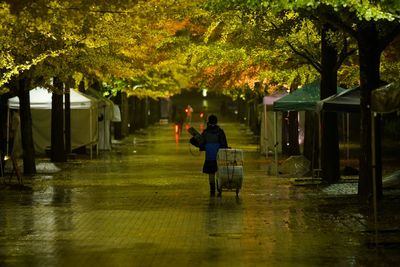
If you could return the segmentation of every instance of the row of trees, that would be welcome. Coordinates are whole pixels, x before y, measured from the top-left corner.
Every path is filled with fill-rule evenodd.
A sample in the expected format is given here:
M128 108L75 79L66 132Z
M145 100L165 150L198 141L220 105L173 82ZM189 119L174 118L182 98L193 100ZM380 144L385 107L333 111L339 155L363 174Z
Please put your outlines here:
M222 92L236 98L243 98L270 93L283 86L294 90L300 85L317 79L321 79L321 99L334 94L338 85L350 87L361 85L361 144L363 156L360 160L359 194L366 198L372 193L371 139L370 92L381 84L381 80L392 81L400 69L398 60L399 42L396 38L400 30L399 1L350 1L328 0L321 1L211 0L184 1L180 0L146 1L128 0L95 1L87 0L49 1L43 0L18 3L10 0L1 2L0 55L0 93L18 94L21 105L21 122L24 144L24 169L26 173L34 172L34 154L31 137L29 107L29 89L41 84L55 91L56 84L50 83L50 78L59 82L58 87L61 92L65 86L76 87L82 83L88 86L95 83L106 84L113 94L120 92L139 97L164 97L179 93L182 88L196 88L205 87ZM329 114L324 118L326 127L323 133L322 166L325 179L332 182L339 178L339 158L336 116ZM381 186L381 176L378 169L377 187Z

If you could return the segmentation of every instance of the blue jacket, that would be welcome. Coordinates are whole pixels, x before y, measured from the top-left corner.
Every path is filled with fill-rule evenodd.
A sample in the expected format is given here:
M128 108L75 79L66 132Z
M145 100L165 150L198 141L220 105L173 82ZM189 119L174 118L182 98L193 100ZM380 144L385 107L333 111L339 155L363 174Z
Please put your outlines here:
M201 150L206 152L205 159L208 160L216 160L219 148L228 148L228 146L225 133L224 132L218 125L208 125L208 126L201 134L203 138L203 143L199 150Z

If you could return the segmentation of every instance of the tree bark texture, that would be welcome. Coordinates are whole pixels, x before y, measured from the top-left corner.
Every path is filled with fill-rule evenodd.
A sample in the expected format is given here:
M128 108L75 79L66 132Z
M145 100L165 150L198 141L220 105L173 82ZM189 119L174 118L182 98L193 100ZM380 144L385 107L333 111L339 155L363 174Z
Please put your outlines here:
M247 121L247 106L245 102L240 98L239 98L236 100L237 102L238 111L237 118L240 123L246 123Z
M54 85L57 89L57 92L52 92L52 100L51 123L51 162L66 162L66 157L64 143L64 125L63 102L63 84L58 78L54 78Z
M367 22L365 26L360 28L358 42L359 51L361 91L360 101L361 111L360 142L361 149L360 158L360 167L358 193L361 199L366 201L366 200L370 199L373 193L372 152L371 144L372 140L371 129L371 119L372 119L370 106L371 102L371 91L379 87L380 83L380 73L379 69L380 65L380 59L381 51L379 47L379 41L378 32L375 25ZM375 148L377 161L375 165L379 167L375 171L376 177L376 190L378 198L382 196L382 184L381 161L380 153L381 149L381 140L377 138L375 140L376 144ZM376 129L380 130L380 120L376 120Z
M300 153L299 139L299 135L298 112L296 111L290 111L288 117L289 126L288 131L289 129L289 140L288 151L288 155L299 155Z
M322 176L323 180L329 183L334 183L340 180L340 168L339 147L338 124L337 113L331 112L322 112L321 136L322 140L321 145L321 162ZM321 40L321 63L322 69L321 73L320 96L321 100L333 95L337 93L337 54L338 52L334 44L330 43L327 37L327 33L334 30L330 25L326 24L322 27Z
M120 122L113 122L113 132L115 140L119 140L123 139L121 125L122 127L122 123ZM118 92L115 98L114 99L115 104L119 105L120 108L121 106L121 92ZM122 117L122 114L121 115Z
M156 99L151 99L149 100L150 110L150 123L152 124L156 123L160 120L161 116L160 104L160 100Z
M26 78L22 78L18 80L17 88L20 105L20 114L21 132L23 155L23 166L25 175L31 175L36 174L35 154L33 138L32 127L32 119L30 107L30 98L29 91Z
M140 99L140 110L139 112L140 116L139 121L138 121L141 128L147 128L149 124L149 118L148 114L149 108L149 102L147 97Z
M133 116L135 125L134 124L135 130L140 130L138 129L144 128L143 117L142 119L143 114L140 112L142 112L142 108L143 102L137 97L135 97L135 101L134 112Z
M304 142L304 150L303 154L306 158L310 160L313 169L320 168L319 163L319 147L318 118L317 114L313 111L306 111L305 117Z
M135 115L137 106L136 105L136 97L132 96L128 98L129 111L128 116L129 123L130 127L129 128L129 132L130 134L134 133L137 129L137 125L135 121Z
M70 87L67 85L64 91L65 91L65 109L64 113L65 119L65 150L66 154L70 154L72 150L71 143L71 118L70 99Z
M122 138L127 137L129 134L129 126L128 128L129 120L129 116L128 114L130 110L129 109L128 98L126 93L122 92L121 93L121 107L120 105L121 111L121 134Z
M291 156L292 155L299 155L300 153L299 138L299 125L298 120L299 122L298 115L299 117L298 111L289 111L288 114L287 118L288 126L288 140L287 151L287 155ZM290 92L297 90L298 82L293 82L290 87Z

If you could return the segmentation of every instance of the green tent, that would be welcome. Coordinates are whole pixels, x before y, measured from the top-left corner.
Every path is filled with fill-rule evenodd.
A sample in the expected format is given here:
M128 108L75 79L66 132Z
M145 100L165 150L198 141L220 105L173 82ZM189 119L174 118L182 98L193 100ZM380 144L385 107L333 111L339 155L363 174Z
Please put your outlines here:
M277 112L296 111L317 111L317 105L320 100L320 82L321 81L317 80L300 88L293 92L279 99L273 103L273 109L275 112L274 129L275 127L274 143L277 144L277 139L276 135L277 131ZM276 174L278 177L278 152L275 144L275 156ZM346 90L337 86L337 92L342 92Z
M308 110L315 111L317 104L320 100L320 81L315 81L310 83L283 97L279 99L273 103L273 111L303 111ZM337 91L338 93L346 90L338 86Z

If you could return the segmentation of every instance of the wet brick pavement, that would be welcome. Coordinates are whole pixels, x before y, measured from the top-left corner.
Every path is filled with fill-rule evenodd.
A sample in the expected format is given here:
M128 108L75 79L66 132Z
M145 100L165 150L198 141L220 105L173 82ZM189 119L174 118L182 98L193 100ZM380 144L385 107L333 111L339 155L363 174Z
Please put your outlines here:
M399 194L385 191L385 199L379 207L378 225L374 225L374 217L369 206L360 205L354 195L334 195L324 193L323 186L293 186L287 178L268 176L265 167L272 161L260 156L250 134L239 124L222 124L231 146L245 150L245 178L240 197L236 198L234 192L223 192L222 197L209 197L207 177L200 172L204 155L188 146L188 137L185 133L177 139L171 125L152 126L144 133L132 135L119 144L114 144L112 152L102 152L92 161L83 156L58 166L63 170L56 173L43 173L25 181L31 190L18 190L3 186L0 192L0 266L195 266L400 266L400 237Z

